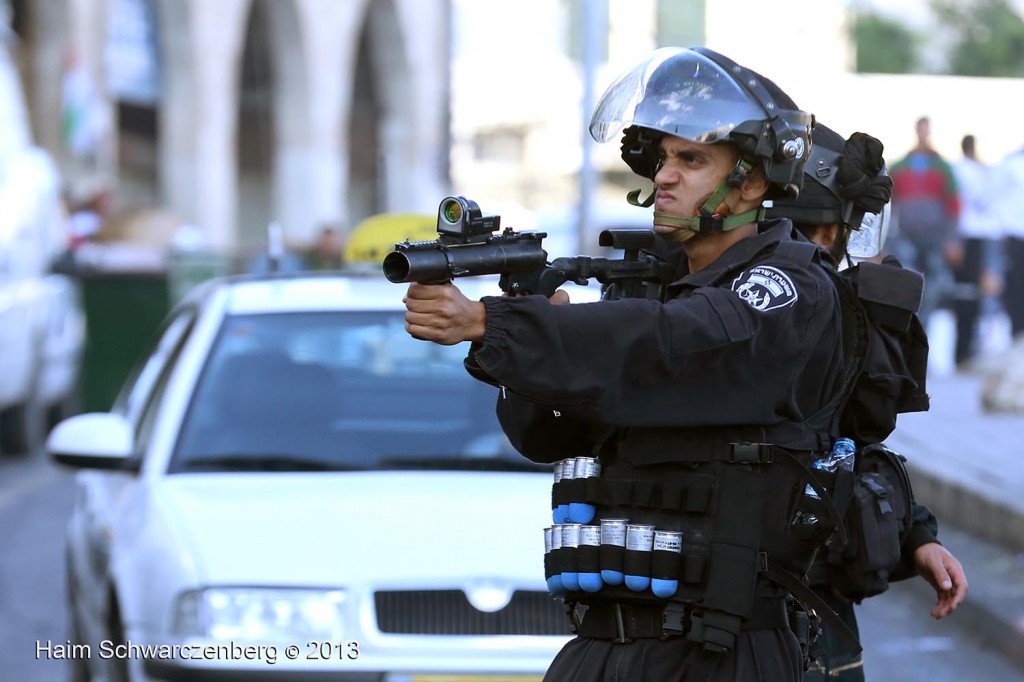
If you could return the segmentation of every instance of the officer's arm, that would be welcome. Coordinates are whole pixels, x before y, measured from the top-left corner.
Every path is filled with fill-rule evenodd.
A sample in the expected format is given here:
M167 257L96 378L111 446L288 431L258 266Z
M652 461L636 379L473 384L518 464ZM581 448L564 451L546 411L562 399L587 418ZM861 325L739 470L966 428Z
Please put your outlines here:
M594 428L592 424L551 406L532 403L506 391L499 395L496 412L503 430L516 450L532 461L540 463L551 463L570 457L591 455L594 445Z
M908 579L917 575L918 571L914 558L916 550L921 546L931 543L941 544L937 537L938 528L936 516L925 506L913 501L912 506L912 520L910 529L902 540L900 562L890 575L890 582Z
M562 405L585 411L597 420L618 425L656 423L661 426L685 426L707 422L707 412L727 406L737 423L759 423L771 418L770 400L749 401L750 372L740 381L723 381L723 375L736 376L743 367L761 371L766 362L778 364L790 356L807 355L819 344L835 315L834 290L823 271L818 277L807 269L787 271L789 295L763 311L731 289L701 286L691 296L662 303L647 299L625 299L557 306L536 295L519 298L483 297L487 320L482 342L471 351L472 360L483 374L522 397L540 404ZM778 371L758 381L765 395L778 396L793 373ZM702 398L680 409L680 391ZM773 354L772 348L785 348L784 355Z
M677 373L685 367L689 357L750 339L754 331L740 303L724 303L732 294L712 288L707 294L665 304L647 299L626 299L562 306L548 306L542 297L531 296L515 299L485 296L486 326L483 342L471 350L472 362L482 373L521 396L539 403L595 408L599 403L609 411L618 404L622 387L675 382ZM725 307L724 314L714 307Z

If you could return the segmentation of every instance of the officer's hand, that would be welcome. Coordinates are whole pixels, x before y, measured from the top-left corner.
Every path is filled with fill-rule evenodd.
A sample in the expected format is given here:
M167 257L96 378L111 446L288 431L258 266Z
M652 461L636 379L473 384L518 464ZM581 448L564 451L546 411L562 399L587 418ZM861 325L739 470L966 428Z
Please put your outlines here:
M453 345L463 341L482 341L485 329L486 313L483 302L470 300L453 284L431 285L411 283L403 300L407 309L405 317L407 332L415 338L434 342L443 345Z
M968 587L967 579L961 564L945 547L933 542L918 547L914 553L914 562L918 572L936 590L937 602L930 612L934 619L940 619L952 613L964 600Z
M658 168L657 138L652 137L651 131L635 126L629 126L624 130L620 146L620 153L621 157L634 173L646 178L653 180Z

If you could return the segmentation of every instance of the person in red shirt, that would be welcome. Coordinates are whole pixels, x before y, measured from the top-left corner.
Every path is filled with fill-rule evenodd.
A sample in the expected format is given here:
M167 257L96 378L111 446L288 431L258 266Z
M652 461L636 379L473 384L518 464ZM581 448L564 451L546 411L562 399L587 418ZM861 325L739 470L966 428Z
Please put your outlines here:
M916 123L918 143L907 155L892 166L889 171L893 181L892 204L894 224L891 251L906 267L922 273L925 278L924 295L919 315L926 328L931 312L940 307L952 281L949 267L958 267L962 258L958 229L959 207L959 193L952 167L934 149L930 140L930 119L922 116Z

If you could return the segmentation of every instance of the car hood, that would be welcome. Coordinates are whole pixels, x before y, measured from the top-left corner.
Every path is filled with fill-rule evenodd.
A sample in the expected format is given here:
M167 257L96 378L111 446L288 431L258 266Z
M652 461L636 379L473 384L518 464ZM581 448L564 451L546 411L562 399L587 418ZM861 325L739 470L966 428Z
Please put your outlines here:
M162 479L151 500L162 523L173 525L164 537L179 537L201 584L332 586L373 582L375 588L452 585L461 579L496 578L514 586L543 588L543 528L550 523L550 477L542 473L420 472L181 474Z

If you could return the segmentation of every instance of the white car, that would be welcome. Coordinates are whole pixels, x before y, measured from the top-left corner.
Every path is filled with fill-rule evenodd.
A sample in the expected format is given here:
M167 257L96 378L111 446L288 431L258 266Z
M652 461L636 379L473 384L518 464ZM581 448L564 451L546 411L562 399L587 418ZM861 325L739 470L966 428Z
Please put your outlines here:
M0 454L26 454L39 449L45 432L47 412L74 409L80 367L85 344L85 318L78 283L69 277L51 272L55 260L68 246L65 215L60 200L62 180L55 161L42 149L33 145L21 81L6 38L3 7L0 7L0 207L0 331Z
M404 330L403 286L380 277L303 274L219 279L199 286L169 314L154 346L126 384L111 413L80 414L58 424L47 441L48 453L60 463L84 468L78 473L76 501L67 529L67 587L72 626L73 663L79 678L98 680L368 680L393 682L538 680L571 633L563 607L546 592L543 570L543 528L550 523L551 467L531 464L512 449L493 415L498 389L470 378L463 367L466 345L446 347L413 339ZM478 281L458 281L470 297L499 292L492 280Z

